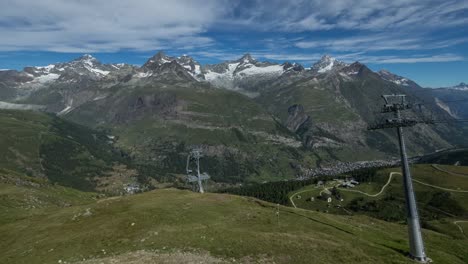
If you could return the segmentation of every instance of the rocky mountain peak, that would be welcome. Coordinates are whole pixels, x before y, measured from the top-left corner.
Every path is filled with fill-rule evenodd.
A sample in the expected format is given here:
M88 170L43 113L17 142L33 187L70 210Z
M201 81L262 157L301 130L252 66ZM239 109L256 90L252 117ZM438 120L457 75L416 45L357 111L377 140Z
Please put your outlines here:
M95 64L100 64L100 63L96 58L89 54L84 54L84 55L80 57L73 60L72 63L74 62L77 63L81 63L86 64L91 66Z
M300 72L304 70L304 68L301 64L295 63L286 62L282 64L284 70L287 71L291 71Z
M396 75L389 71L384 69L383 69L379 71L378 70L377 74L384 79L388 81L390 81L394 82L398 80L403 81L401 80L405 79L404 77Z
M192 57L185 54L184 54L176 59L179 61L190 62L195 60Z
M252 57L250 53L248 53L244 54L239 60L237 60L238 62L246 64L247 63L253 63L257 61Z
M165 53L164 51L159 51L159 52L155 54L152 58L156 60L160 60L164 59L168 57Z
M167 56L163 51L159 51L159 52L150 58L142 67L143 69L148 70L153 70L166 63L170 63L170 62L175 60L175 58Z
M384 69L377 72L377 74L383 79L387 81L392 82L398 85L410 87L418 87L418 85L411 80L405 77L400 76L393 73L387 70Z
M329 55L324 55L318 62L314 63L314 64L311 69L316 72L319 73L324 73L332 70L337 68L341 68L345 66L347 66L347 64L341 61L339 61Z
M468 84L467 84L463 82L461 82L461 83L455 86L449 88L453 89L458 90L468 91Z
M191 57L187 55L183 55L183 56L177 58L176 61L176 62L187 70L192 76L196 76L200 74L201 74L201 65Z
M89 54L85 54L80 57L77 59L84 60L96 60L96 58Z
M366 67L366 65L356 61L356 62L341 68L340 71L341 72L349 76L361 74L364 72L371 72L371 70Z

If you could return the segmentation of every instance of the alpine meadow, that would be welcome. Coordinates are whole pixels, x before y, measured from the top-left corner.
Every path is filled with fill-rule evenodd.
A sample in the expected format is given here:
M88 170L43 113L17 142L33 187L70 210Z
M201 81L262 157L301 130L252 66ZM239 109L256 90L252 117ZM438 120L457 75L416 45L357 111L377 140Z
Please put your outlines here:
M468 19L468 2L460 0L438 1L302 1L128 0L111 3L99 1L62 1L0 0L0 251L0 263L265 263L468 263Z

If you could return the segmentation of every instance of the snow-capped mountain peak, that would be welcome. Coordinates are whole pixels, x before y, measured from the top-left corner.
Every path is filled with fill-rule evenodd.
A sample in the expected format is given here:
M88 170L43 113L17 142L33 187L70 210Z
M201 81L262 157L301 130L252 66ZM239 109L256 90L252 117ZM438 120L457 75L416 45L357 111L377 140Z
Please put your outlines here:
M463 82L462 82L459 84L451 87L447 87L447 89L450 89L464 91L468 91L468 84L467 84Z
M304 70L304 68L301 64L295 63L286 62L282 64L282 66L285 72L295 71L296 72L300 72Z
M176 61L176 62L187 70L193 77L197 76L201 74L201 65L191 57L186 55L184 55L182 56L177 58Z
M73 64L73 62L77 63L81 63L89 66L92 67L96 64L100 64L100 62L94 57L89 54L86 54L72 61Z
M252 64L256 62L256 60L248 53L245 54L239 59L236 61L242 64L246 64L250 63Z
M162 51L159 51L159 52L150 58L142 67L145 71L149 71L157 69L157 68L166 63L169 63L175 60L176 60L176 58L168 56Z
M345 63L337 60L334 58L328 55L324 55L321 59L312 66L311 69L312 70L318 73L323 73L328 72L336 68L341 68L346 66L349 65Z
M46 66L28 67L24 67L24 72L32 78L28 83L32 85L48 83L53 81L70 82L76 82L85 79L99 80L105 77L112 72L121 70L129 66L125 64L103 64L94 57L88 54L86 54L69 62L52 64Z
M144 78L156 78L157 76L170 74L173 73L180 76L185 76L184 78L191 76L186 79L194 79L199 80L203 76L199 76L202 72L200 64L191 57L184 54L184 55L179 57L175 57L167 56L163 51L159 51L159 52L150 58L148 60L138 71L139 72L135 75L137 79Z

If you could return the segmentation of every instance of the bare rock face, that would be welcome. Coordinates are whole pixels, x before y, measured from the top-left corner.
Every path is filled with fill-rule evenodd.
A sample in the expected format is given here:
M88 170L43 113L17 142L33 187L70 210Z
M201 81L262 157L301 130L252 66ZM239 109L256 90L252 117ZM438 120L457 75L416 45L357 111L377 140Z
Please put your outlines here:
M286 126L290 131L295 133L300 129L302 125L306 123L310 118L304 111L304 109L302 105L294 104L288 108L288 117L286 121Z
M306 114L302 105L298 104L294 104L288 108L288 117L286 121L285 125L290 131L295 133L301 138L302 142L305 147L311 147L313 138L312 131L311 126L312 128L312 122L310 116Z
M112 122L119 123L125 123L136 120L140 120L145 117L151 117L163 119L171 118L175 118L177 112L176 108L178 103L176 96L174 94L167 92L158 92L160 93L135 95L124 99L120 104L125 107L115 110L114 117Z

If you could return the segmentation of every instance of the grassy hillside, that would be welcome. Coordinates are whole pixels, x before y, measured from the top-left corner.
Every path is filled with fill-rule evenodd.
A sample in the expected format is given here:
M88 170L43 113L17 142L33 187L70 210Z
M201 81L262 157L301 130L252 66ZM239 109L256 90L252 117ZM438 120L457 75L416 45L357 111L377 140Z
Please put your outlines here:
M324 186L310 185L298 190L289 193L291 200L297 207L317 211L346 215L364 214L385 220L403 223L406 218L401 174L394 174L390 180L389 176L390 172L399 172L399 168L381 170L371 177L360 180L362 182L354 188L341 188L338 181L332 180L325 182ZM413 182L419 209L420 216L424 227L460 238L465 237L453 222L459 220L468 221L468 167L435 165L436 167L429 165L412 165ZM326 194L325 188L332 192L331 196L332 202L321 199L321 194ZM337 187L334 192L333 187Z
M84 190L92 190L98 185L99 177L112 172L116 164L123 162L122 153L115 149L106 134L92 130L83 126L71 123L52 115L41 113L26 111L0 110L0 146L3 150L0 155L0 167L2 171L13 172L47 180L51 182Z
M205 263L401 263L412 263L407 257L406 229L404 225L386 222L363 216L344 216L327 214L280 206L278 222L276 205L250 198L221 194L202 194L171 189L164 189L131 196L104 199L81 205L74 205L62 208L52 207L47 210L0 225L0 235L1 263L153 263L163 260L167 263L191 263L195 260ZM468 259L467 239L459 239L424 229L423 233L427 246L428 255L437 263L466 263ZM24 188L13 189L8 185L0 185L2 192L23 192ZM0 218L7 215L3 210Z
M154 85L135 87L114 87L115 91L105 99L89 102L71 112L66 118L89 126L105 128L118 136L118 145L129 152L137 163L146 168L149 175L159 180L174 180L176 174L185 174L185 163L188 152L195 146L202 147L205 155L202 165L215 181L234 183L238 182L255 181L260 182L265 180L293 178L297 172L291 165L301 162L306 157L299 140L256 103L247 97L235 92L212 88L202 83L176 84L155 83Z
M8 171L2 169L0 172L0 225L11 223L37 215L44 215L51 211L54 212L58 209L75 205L88 204L93 202L100 196L96 193L88 192L84 192L74 189L52 184L45 179L27 176Z

